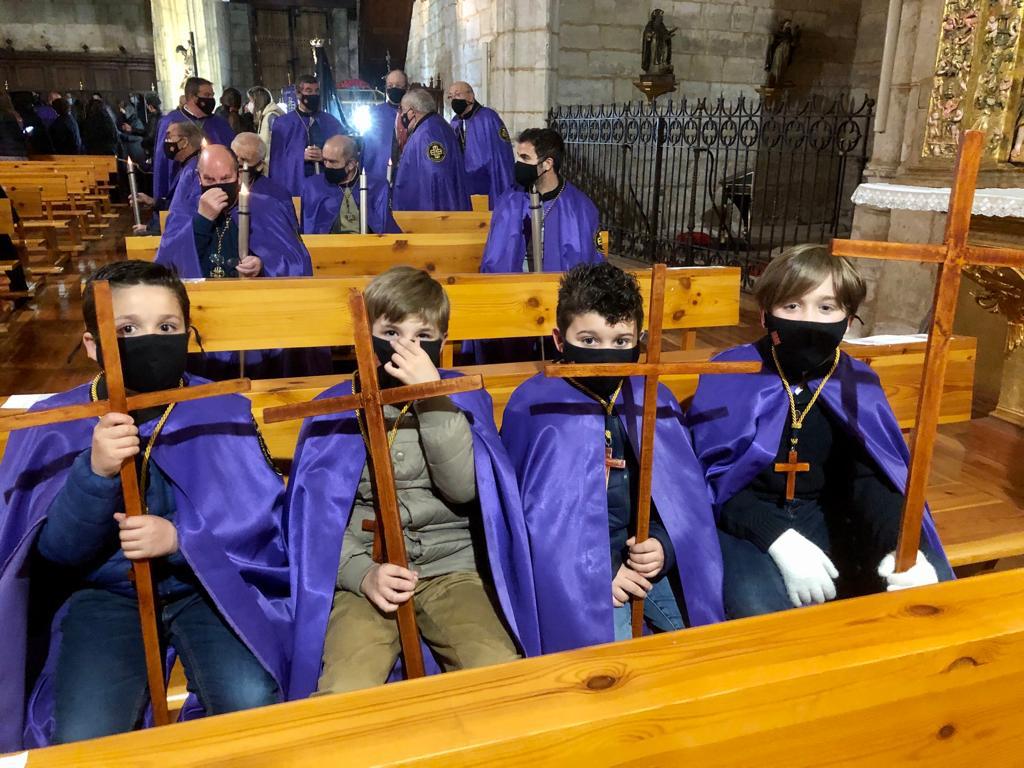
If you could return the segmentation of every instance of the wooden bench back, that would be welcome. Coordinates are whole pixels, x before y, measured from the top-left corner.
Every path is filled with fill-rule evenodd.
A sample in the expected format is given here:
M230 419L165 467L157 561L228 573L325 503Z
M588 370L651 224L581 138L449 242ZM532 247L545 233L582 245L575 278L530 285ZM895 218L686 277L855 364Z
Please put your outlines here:
M394 211L393 215L396 222L403 233L434 233L443 234L461 232L488 232L491 220L491 213L487 211L479 212L475 211L465 212L461 211L449 212L417 211Z
M301 206L301 197L297 196L292 197L293 206L295 211L296 219L301 223L302 219Z
M7 235L13 239L16 238L16 231L13 216L12 200L8 199L0 199L0 235Z
M302 239L311 257L314 276L328 278L379 274L392 266L407 265L424 269L432 273L461 273L479 271L487 235L469 233L447 235L303 235ZM159 236L127 237L124 241L130 258L154 260L160 243Z
M70 165L66 164L35 162L0 162L0 174L24 173L41 177L61 176L66 178L70 190L76 194L85 194L97 191L100 182L106 180L105 175L100 171L91 165L79 164Z
M937 768L1016 768L1024 749L1020 717L1024 644L1024 570L1011 571L697 628L427 678L410 685L386 685L349 694L337 694L30 752L26 763L34 768L91 768L314 765L399 766L426 768L465 766L554 768L562 766L707 766L715 768L827 765L853 767L927 765Z
M6 171L0 168L0 182L6 186L10 184L28 184L38 186L44 202L54 203L67 201L71 199L71 193L67 176L50 173L42 173L22 170Z
M362 289L373 277L365 276L327 279L287 278L268 280L220 280L188 283L193 323L200 331L206 351L223 351L353 345L352 327L346 304L351 288ZM526 338L549 334L554 324L560 273L486 275L473 273L447 275L441 278L452 306L449 341L497 338ZM673 329L736 325L739 317L739 268L700 267L668 269L664 319L664 328ZM649 271L639 271L642 293L649 293Z
M21 218L28 219L38 219L46 217L42 194L42 187L33 181L23 183L19 181L11 183L4 179L0 179L3 183L6 192Z
M489 195L471 195L471 209L475 212L485 212L489 210Z

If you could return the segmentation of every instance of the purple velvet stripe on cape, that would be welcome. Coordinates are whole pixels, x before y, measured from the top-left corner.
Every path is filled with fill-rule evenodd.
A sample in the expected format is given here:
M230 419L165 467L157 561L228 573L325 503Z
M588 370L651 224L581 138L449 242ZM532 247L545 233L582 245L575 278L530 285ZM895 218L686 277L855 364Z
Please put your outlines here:
M324 175L304 178L302 186L302 233L307 234L329 234L338 213L343 195L342 189L336 185L329 184ZM368 175L368 226L371 233L376 234L398 233L400 231L391 214L388 203L389 192L385 180ZM359 206L360 195L357 182L352 191L356 205Z
M368 176L387 180L387 167L391 154L397 116L399 111L398 107L387 102L381 102L370 108L371 124L369 128L363 135L362 163L367 170Z
M167 195L173 171L174 161L167 158L163 151L163 143L167 129L171 124L188 120L198 125L209 143L229 146L236 135L228 123L222 118L216 115L199 119L188 117L179 109L175 109L162 118L158 127L153 156L153 197L158 199Z
M173 484L180 549L225 618L283 689L288 673L292 634L286 550L282 527L283 485L263 456L247 399L230 395L176 405L152 451L152 459ZM0 475L0 623L4 628L0 657L0 752L42 745L52 732L52 678L58 644L59 622L46 619L29 648L27 643L30 555L42 523L76 456L90 446L95 418L12 433ZM89 402L89 385L83 385L38 404L33 410ZM51 651L38 680L25 680L28 653L48 646ZM143 435L151 435L155 419L140 427ZM189 377L189 385L203 384L205 380ZM35 686L28 711L25 701Z
M309 276L313 273L310 257L296 230L293 205L254 190L251 195L251 251L263 260L263 277L288 277ZM179 194L172 208L156 256L156 262L172 267L182 279L202 279L191 223L198 210L199 187L197 182L188 194ZM246 352L246 375L253 378L324 375L331 372L330 350L325 348L288 350L252 350ZM214 352L205 354L203 362L192 369L207 377L220 380L237 376L239 371L238 352ZM237 223L237 207L231 213Z
M489 195L489 208L493 211L496 201L512 186L514 179L514 155L507 129L497 112L487 107L481 107L467 120L457 116L452 118L451 125L458 135L464 122L466 133L466 145L464 156L470 195Z
M269 177L291 196L299 196L301 192L301 184L305 176L304 153L308 144L306 124L297 110L277 118L273 123L271 141L273 148L271 155ZM315 118L319 126L323 143L335 135L343 133L342 126L336 118L325 112L318 112Z
M544 249L543 270L550 272L565 271L580 263L595 263L603 260L603 255L597 250L596 240L599 229L598 212L591 200L571 183L566 182L564 189L554 201L544 203ZM481 272L503 273L521 272L527 247L524 225L529 218L529 195L524 191L516 187L507 191L496 203L481 266Z
M716 514L723 504L752 482L759 473L774 462L789 410L788 400L778 375L767 365L761 373L702 377L686 417L697 456L704 468ZM905 490L909 464L909 452L895 416L875 372L866 364L843 353L836 372L826 385L820 400L853 438L859 442L896 488ZM754 345L744 345L726 351L715 357L716 361L762 361ZM926 509L922 533L938 553L943 549L930 514ZM818 387L819 379L810 381L807 386Z
M435 211L469 211L471 206L462 150L451 126L435 113L428 116L414 128L403 150L398 167L395 171L392 201L392 209L398 211L412 210ZM443 159L437 160L432 158L430 153L432 146L436 155L438 143L443 149Z
M314 692L318 681L329 614L332 607L344 532L349 520L360 475L367 456L355 415L347 413L317 417L304 423L296 451L288 493L287 530L295 605L295 643L288 699L301 699ZM486 392L478 391L451 396L454 403L467 414L472 428L478 497L482 512L490 569L503 614L522 650L529 656L539 653L539 637L527 539L514 473L494 426L492 403ZM322 393L321 398L351 393L351 382L344 382ZM459 375L452 372L441 371L443 379Z
M614 641L611 593L612 574L604 466L604 413L601 406L565 381L537 375L520 385L512 395L504 413L501 436L517 471L530 543L543 653L553 652ZM706 485L682 423L681 410L668 389L660 386L651 496L673 544L691 626L723 621L722 560ZM634 451L638 452L642 416L643 380L635 377L623 389L618 408Z

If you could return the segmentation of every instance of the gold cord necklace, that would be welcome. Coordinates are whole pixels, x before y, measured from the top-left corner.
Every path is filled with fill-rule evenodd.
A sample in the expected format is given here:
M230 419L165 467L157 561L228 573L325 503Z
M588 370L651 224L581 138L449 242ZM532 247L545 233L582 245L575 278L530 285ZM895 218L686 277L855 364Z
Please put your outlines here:
M608 401L604 399L577 380L572 378L566 378L568 382L585 394L598 401L605 411L607 417L612 417L615 403L622 389L625 379L620 380L618 386ZM605 469L606 489L610 480L611 469L626 469L625 459L615 459L612 441L612 432L606 426L604 431L605 443Z

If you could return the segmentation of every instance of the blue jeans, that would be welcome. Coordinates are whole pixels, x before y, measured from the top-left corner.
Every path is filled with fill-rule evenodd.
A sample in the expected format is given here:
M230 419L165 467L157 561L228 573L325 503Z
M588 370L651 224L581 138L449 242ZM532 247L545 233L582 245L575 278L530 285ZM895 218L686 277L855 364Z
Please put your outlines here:
M149 699L144 652L136 600L99 589L83 589L72 595L61 626L62 634L55 676L56 702L54 743L65 743L130 731L138 725ZM208 716L276 703L279 699L277 684L237 635L227 626L206 594L195 592L162 605L158 614L162 625L162 639L176 648L186 673L189 691L197 695Z
M683 628L683 620L668 578L664 578L654 583L644 602L644 617L647 623L655 629L662 632L678 630ZM632 638L631 617L631 602L613 609L616 642Z
M887 552L869 542L858 542L855 532L832 520L832 531L825 513L817 503L797 500L778 512L784 516L792 528L822 549L832 560L841 575L836 583L838 598L869 594L885 590L885 584L875 570ZM733 619L766 614L794 608L787 593L782 575L771 556L750 542L719 530L718 534L723 557L724 573L723 593L727 619ZM922 537L920 549L936 571L940 581L952 580L955 576L943 557Z

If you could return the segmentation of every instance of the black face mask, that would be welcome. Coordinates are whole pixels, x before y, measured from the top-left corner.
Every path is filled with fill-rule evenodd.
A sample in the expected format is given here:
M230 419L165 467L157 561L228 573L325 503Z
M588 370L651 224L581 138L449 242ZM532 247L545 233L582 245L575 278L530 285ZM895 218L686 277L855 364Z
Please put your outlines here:
M180 150L178 146L178 142L168 141L164 141L163 146L163 150L166 157L171 160L175 159Z
M204 193L211 189L222 189L227 195L228 199L228 203L224 210L225 212L233 208L237 201L239 190L239 183L237 181L218 184L208 185L201 185L201 193Z
M455 115L460 116L465 112L468 105L468 101L464 99L453 99L451 102L451 106Z
M379 365L377 370L379 386L384 389L405 386L404 384L384 369L384 365L390 361L395 352L394 348L389 340L373 336L372 341L374 350L378 359ZM440 367L440 358L443 341L439 339L432 341L420 340L420 346L424 350L435 367Z
M795 383L814 376L820 370L831 366L837 349L845 334L849 324L847 317L832 323L784 319L766 313L765 325L784 373Z
M639 344L629 348L594 348L578 346L565 341L563 346L562 357L562 362L589 365L595 364L612 363L624 364L635 363L639 359L641 348ZM609 399L618 387L621 377L583 377L578 379L579 383L605 400Z
M386 88L387 100L394 105L399 105L406 93L406 89L397 87Z
M199 97L196 102L197 106L203 114L208 116L213 114L216 106L216 100L212 97Z
M174 334L152 334L119 338L118 343L125 386L130 391L141 393L177 388L185 372L189 337L188 333ZM97 363L103 367L102 351L97 345Z
M312 95L301 95L301 102L307 111L314 113L320 110L321 97L317 94Z
M514 167L514 181L528 192L537 181L546 171L540 171L540 166L517 161Z
M349 172L346 167L338 168L331 168L324 166L323 170L325 178L328 184L333 185L341 185L345 183L349 180Z

